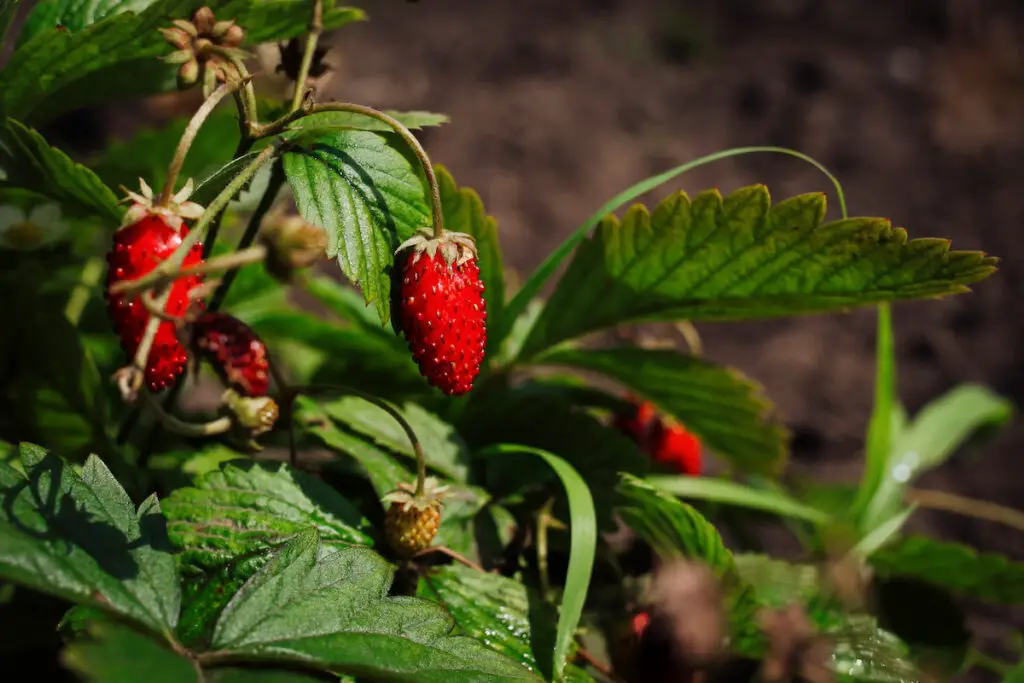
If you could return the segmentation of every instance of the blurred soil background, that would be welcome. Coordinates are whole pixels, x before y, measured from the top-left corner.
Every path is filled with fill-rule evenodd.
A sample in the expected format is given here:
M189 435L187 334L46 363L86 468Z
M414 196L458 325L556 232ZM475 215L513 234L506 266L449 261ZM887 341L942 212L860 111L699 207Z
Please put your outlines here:
M949 237L956 249L978 249L1003 257L1000 272L964 297L895 305L900 397L910 412L961 382L986 383L1019 404L1024 403L1024 308L1024 2L1007 0L432 0L410 3L393 1L367 4L371 20L331 35L334 72L320 96L393 109L426 109L450 114L452 123L420 134L432 157L481 194L487 211L497 218L507 266L526 273L610 196L649 175L704 154L738 145L777 145L795 148L822 160L844 183L851 214L887 217L916 237ZM794 435L791 473L854 483L860 472L863 436L872 401L875 314L862 310L853 314L738 324L698 325L707 358L737 367L760 382ZM993 441L958 454L918 484L1024 509L1024 419L1018 418ZM723 161L684 176L648 199L652 203L672 190L732 189L764 182L778 199L809 191L828 191L832 217L839 215L832 188L814 168L787 156L763 155ZM75 115L49 128L50 139L89 151L107 135L126 136L134 129L187 113L160 97L149 103ZM927 511L917 516L911 527L1024 560L1024 537L1005 527ZM997 646L1008 625L1024 626L1024 613L970 605L985 646Z

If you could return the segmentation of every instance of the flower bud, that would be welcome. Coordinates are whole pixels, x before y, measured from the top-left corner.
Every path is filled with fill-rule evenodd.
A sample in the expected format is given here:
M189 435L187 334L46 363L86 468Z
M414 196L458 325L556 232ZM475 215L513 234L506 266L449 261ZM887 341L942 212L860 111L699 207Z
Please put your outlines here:
M200 68L198 61L193 58L181 65L177 73L177 85L179 90L185 90L195 85L198 80Z
M222 397L222 410L232 418L234 432L239 439L248 443L255 451L260 449L259 444L255 442L255 438L268 432L274 427L279 416L279 409L275 401L271 398L266 396L252 397L243 396L234 390L229 388Z
M176 48L182 50L190 46L191 42L191 35L181 28L176 27L174 28L161 28L159 30L167 42Z
M215 17L213 12L209 7L205 6L200 8L194 13L192 21L200 34L211 34L214 28L215 22Z
M260 241L268 250L265 266L270 274L281 280L288 280L293 270L310 266L323 255L328 246L327 234L321 229L305 221L300 216L287 216L269 220L259 235Z

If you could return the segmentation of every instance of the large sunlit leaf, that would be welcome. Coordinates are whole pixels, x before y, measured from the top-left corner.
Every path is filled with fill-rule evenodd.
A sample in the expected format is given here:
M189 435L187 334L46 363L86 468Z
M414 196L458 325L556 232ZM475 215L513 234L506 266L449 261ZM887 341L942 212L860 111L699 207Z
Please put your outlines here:
M418 585L417 595L442 604L452 616L461 631L479 640L495 651L519 662L525 667L550 679L557 612L534 591L518 581L493 573L484 573L459 565L451 565L425 574ZM574 680L590 680L584 672L568 666Z
M822 223L825 212L824 194L801 195L772 206L764 185L737 190L723 199L717 191L702 192L691 202L685 193L677 193L660 203L652 214L643 206L634 206L621 219L606 217L592 238L583 242L524 345L522 355L527 358L556 343L620 323L661 320L718 320L759 318L840 310L891 300L925 298L968 291L966 286L993 273L995 260L979 252L950 251L948 241L936 239L907 240L906 232L883 219L859 218Z
M504 455L522 457L529 454L541 459L556 473L564 488L569 501L570 549L568 565L556 631L551 671L556 679L562 677L571 650L589 588L596 553L597 535L596 515L593 498L583 478L568 462L554 454L540 449L514 444L496 444L480 452L481 457Z
M10 116L23 120L41 121L74 108L174 89L176 67L157 59L175 50L156 29L169 26L172 18L188 19L203 3L198 0L161 0L154 2L139 0L130 3L134 8L145 7L140 13L124 11L129 3L105 3L102 10L97 4L57 0L61 22L69 22L67 32L54 24L51 6L38 7L39 19L31 18L18 47L0 76L0 91ZM306 0L228 0L213 7L218 18L233 18L246 29L246 46L294 37L305 33L309 23L311 7ZM364 17L362 10L343 7L327 7L323 16L324 30L330 30Z
M876 552L869 559L871 566L882 576L915 578L964 596L981 599L1000 604L1024 604L1024 563L1016 562L1002 555L978 552L969 546L918 536L909 536Z
M470 637L450 635L453 624L444 609L426 600L404 597L387 597L394 569L370 549L350 548L323 555L317 533L313 529L294 538L237 592L224 610L215 629L212 646L218 650L263 659L290 661L379 680L416 683L464 683L540 680L516 661L494 652Z
M0 577L73 602L91 605L146 626L156 632L169 632L177 624L180 601L178 577L159 504L153 495L136 510L129 496L97 457L89 457L79 475L61 459L34 445L21 445L23 474L0 462Z
M1013 410L1012 404L984 386L967 384L957 387L926 405L891 441L883 475L865 511L861 526L868 531L893 514L899 507L907 487L922 473L943 463L975 432L983 428L999 426L1009 418Z
M12 119L0 122L0 166L7 174L6 180L0 180L0 187L18 188L32 191L60 204L65 212L85 217L93 216L106 221L113 226L119 224L123 209L118 209L116 196L92 170L72 161L65 153L49 145L39 133Z
M606 349L560 349L537 358L537 363L573 367L602 374L628 387L635 393L652 402L661 410L679 420L708 447L743 471L771 474L780 474L786 455L786 431L769 416L770 405L761 393L758 386L734 370L714 365L697 358L669 350L621 347Z
M419 228L430 225L430 212L421 173L407 155L384 136L372 132L352 130L339 130L317 135L297 136L293 146L284 156L284 166L298 209L305 220L324 229L328 236L328 256L337 256L342 270L349 279L360 286L367 304L375 303L380 320L385 323L390 319L391 281L396 249Z

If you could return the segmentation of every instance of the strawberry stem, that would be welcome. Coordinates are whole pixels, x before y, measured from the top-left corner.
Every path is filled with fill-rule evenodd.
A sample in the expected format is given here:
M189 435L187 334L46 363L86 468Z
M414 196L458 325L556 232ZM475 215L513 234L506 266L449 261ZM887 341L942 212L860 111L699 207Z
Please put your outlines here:
M432 164L425 150L417 138L406 126L396 119L385 113L367 106L351 103L332 102L313 106L311 113L315 113L327 111L342 111L355 113L376 119L384 123L394 130L409 146L415 154L422 168L430 189L432 206L432 221L433 237L438 240L444 236L443 216L439 184Z
M251 137L253 131L259 127L257 105L255 91L252 81L253 77L247 69L242 59L232 50L218 47L214 47L211 51L229 61L238 73L239 81L234 81L236 88L241 87L242 93L238 100L242 115L242 120L240 124L244 133Z
M322 0L314 0L312 17L308 29L307 37L290 108L290 112L296 112L302 105L306 84L322 28L323 5Z
M340 385L307 385L302 387L297 387L293 389L294 394L304 393L310 395L317 393L330 392L355 396L371 403L385 411L397 421L409 439L416 456L417 464L417 483L414 496L421 497L424 493L427 474L427 462L420 441L408 421L392 406L387 402L352 387Z
M226 83L215 90L196 111L183 133L169 167L163 188L158 201L158 206L168 206L173 198L176 183L188 152L191 146L205 121L223 98L237 90L239 86L238 82Z
M143 395L150 406L154 411L165 428L180 435L192 437L199 437L215 435L225 433L231 429L232 422L230 417L222 417L210 422L197 424L183 421L166 412L155 397L147 391L142 391Z
M117 282L110 287L110 293L114 295L134 296L138 293L167 286L179 279L192 276L219 273L236 269L242 266L263 261L267 254L267 248L262 245L256 245L217 258L202 262L196 265L169 273L161 272L156 269L145 276L134 280L124 280Z

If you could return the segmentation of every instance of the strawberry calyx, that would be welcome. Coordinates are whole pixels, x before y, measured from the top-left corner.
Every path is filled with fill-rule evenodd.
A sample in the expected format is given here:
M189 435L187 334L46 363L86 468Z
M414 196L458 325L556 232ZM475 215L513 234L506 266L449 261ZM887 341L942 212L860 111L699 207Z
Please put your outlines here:
M188 200L194 189L193 181L189 179L181 190L165 201L155 195L152 189L144 179L140 178L140 193L134 192L122 187L126 195L122 202L131 202L131 205L124 215L120 229L130 226L149 216L159 216L169 226L176 231L180 232L185 220L195 220L201 217L205 210L203 206Z
M423 487L421 492L417 493L417 483L402 482L397 484L398 488L384 495L381 499L401 508L404 512L414 509L418 511L424 511L432 509L440 509L444 504L444 500L448 494L450 488L446 485L440 485L436 477L426 477L423 481Z
M445 262L452 267L460 266L469 261L477 258L477 249L474 238L470 234L447 231L443 231L440 236L435 236L433 228L421 228L415 235L401 244L396 251L396 254L405 250L412 250L411 262L415 263L424 253L430 258L434 258L435 254L440 253Z

